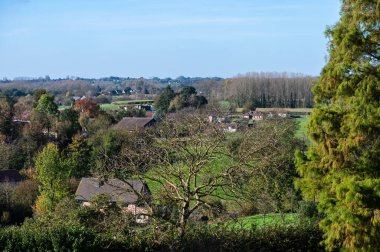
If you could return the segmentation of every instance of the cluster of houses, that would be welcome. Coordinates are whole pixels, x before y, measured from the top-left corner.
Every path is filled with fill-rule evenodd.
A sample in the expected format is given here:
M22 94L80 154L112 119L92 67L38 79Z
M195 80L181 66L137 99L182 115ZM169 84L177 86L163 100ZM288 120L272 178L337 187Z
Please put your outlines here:
M79 183L78 187L75 194L75 199L84 206L90 206L94 196L101 194L105 194L109 196L110 204L117 204L121 205L124 212L134 215L137 223L147 223L149 212L147 206L151 195L148 186L143 180L137 179L132 179L124 181L114 178L110 179L104 178L82 178ZM250 111L242 115L230 115L223 117L218 117L212 115L208 117L209 123L218 124L227 132L236 132L241 127L253 127L256 121L261 121L270 118L278 117L283 119L292 115L284 110L270 110L262 111L257 110ZM133 117L125 117L114 126L115 129L121 129L131 131L129 132L154 126L157 122L152 116L143 118ZM4 170L0 172L0 185L15 186L24 179L17 170ZM144 109L154 114L154 109L147 105L135 105L140 109ZM86 99L82 97L74 97L80 99ZM20 123L23 121L19 119Z
M210 115L208 119L210 123L219 124L223 127L226 132L232 132L230 133L236 132L239 128L248 127L253 127L256 121L261 121L272 118L288 118L296 116L306 116L310 114L310 111L308 110L305 112L290 112L285 109L257 109L252 111L247 112L241 115L230 115L223 117L219 117L214 115Z

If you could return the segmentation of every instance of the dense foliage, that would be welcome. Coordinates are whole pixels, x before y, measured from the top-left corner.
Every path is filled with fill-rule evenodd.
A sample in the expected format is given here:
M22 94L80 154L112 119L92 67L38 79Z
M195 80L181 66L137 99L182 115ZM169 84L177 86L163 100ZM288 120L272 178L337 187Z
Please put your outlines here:
M35 163L36 169L36 177L39 182L39 190L40 194L38 197L36 204L36 208L37 214L42 214L47 211L52 210L61 199L68 195L68 191L67 181L70 175L70 167L69 160L66 160L65 158L59 150L55 144L49 143L36 157Z
M184 108L190 107L197 108L201 107L207 104L207 99L201 95L197 95L197 92L195 88L190 86L186 86L181 89L180 92L176 93L173 90L170 86L167 86L161 94L157 98L156 102L156 106L159 111L166 112L173 112L178 111Z
M0 230L0 246L5 251L323 251L319 244L321 237L321 233L315 225L305 224L294 226L275 226L264 228L248 230L238 229L228 229L222 226L208 227L196 226L179 241L178 234L172 229L162 231L151 228L117 239L111 237L96 233L86 228L74 226L70 227L53 225L52 227L41 226L40 224L31 222L19 227L14 227Z
M330 250L337 248L344 248L352 250L378 250L380 246L380 132L380 13L378 0L343 0L340 22L329 28L326 33L330 40L329 49L329 59L314 90L317 105L312 114L309 130L309 134L314 143L305 154L299 153L297 165L302 178L298 180L297 185L308 199L317 201L319 210L326 215L320 225L324 232L325 246Z
M0 247L9 251L31 250L218 250L287 249L300 246L304 248L316 247L321 236L314 226L297 227L255 228L251 230L240 230L228 224L231 220L253 214L273 212L280 213L296 211L298 198L292 184L294 169L292 152L299 142L294 138L295 120L288 118L271 118L248 125L244 118L237 131L233 133L226 128L230 122L210 122L209 114L221 113L212 106L207 106L206 98L192 86L167 87L155 102L164 106L157 109L162 112L173 112L166 116L162 114L152 127L131 130L113 126L124 117L151 115L153 100L134 100L132 104L115 90L121 100L115 102L114 111L109 111L98 105L95 98L76 97L70 98L69 89L64 97L54 95L43 89L38 89L23 97L1 98L0 108L5 114L0 119L0 169L18 169L27 179L19 184L4 183L4 187L0 188L0 223L9 227L0 231ZM140 179L148 186L150 193L133 192L137 195L137 207L143 209L143 214L149 216L149 223L141 223L137 220L140 216L129 213L129 203L112 201L109 194L94 194L84 208L72 199L82 177L98 178L102 185L110 178L118 178L125 182L131 179ZM125 96L133 95L137 90L130 90ZM274 241L274 235L285 239ZM306 236L307 231L313 233L311 238ZM62 102L70 105L57 107ZM97 88L97 92L102 92L101 87Z

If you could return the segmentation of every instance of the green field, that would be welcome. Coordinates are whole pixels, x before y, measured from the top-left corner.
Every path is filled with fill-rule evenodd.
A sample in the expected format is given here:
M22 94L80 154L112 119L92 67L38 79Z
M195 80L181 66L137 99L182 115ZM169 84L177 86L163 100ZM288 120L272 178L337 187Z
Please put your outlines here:
M299 125L297 130L295 134L295 135L298 139L307 140L308 138L306 133L307 131L307 125L309 121L309 120L308 116L307 118L299 118L295 119L298 123Z
M69 108L72 106L60 105L58 108L58 110L64 110Z
M119 105L115 104L101 104L100 107L102 110L116 110L120 109Z
M274 225L288 225L295 224L299 223L300 219L298 214L294 213L286 213L282 214L278 213L270 213L272 214L268 214L264 215L262 214L250 216L239 218L238 219L227 222L227 226L233 228L241 228L250 229L253 227L260 227Z
M256 111L260 112L264 112L264 113L272 111L281 111L289 113L311 113L312 109L310 108L256 108Z
M209 162L205 168L204 166L204 172L209 173L216 173L220 172L223 168L227 167L231 167L233 164L233 162L231 158L225 155L219 155L213 159L210 163ZM142 176L143 178L146 182L151 192L154 199L160 198L159 197L160 191L162 190L162 186L159 182L149 179L149 177L158 177L159 175L155 172L154 171L155 168L151 168L153 169L149 171L144 175ZM218 188L213 194L214 198L216 196L219 198L223 198L222 202L230 202L231 199L222 188ZM226 204L229 210L234 210L236 211L238 209L235 209L236 205L231 203L232 204ZM173 176L173 181L177 180Z
M230 107L230 102L226 100L222 100L224 101L219 101L218 104L221 109L229 109Z

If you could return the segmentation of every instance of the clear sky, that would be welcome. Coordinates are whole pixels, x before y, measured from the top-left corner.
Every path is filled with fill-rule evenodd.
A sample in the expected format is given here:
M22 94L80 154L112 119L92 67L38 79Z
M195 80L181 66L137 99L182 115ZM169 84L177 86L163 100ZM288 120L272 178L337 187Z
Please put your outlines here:
M327 40L324 36L324 31L327 25L333 25L339 18L340 0L180 0L0 0L0 78L22 76L36 77L48 75L53 78L65 77L69 75L84 77L104 77L108 76L133 77L149 77L210 76L230 77L242 73L264 71L291 72L318 75L325 62Z

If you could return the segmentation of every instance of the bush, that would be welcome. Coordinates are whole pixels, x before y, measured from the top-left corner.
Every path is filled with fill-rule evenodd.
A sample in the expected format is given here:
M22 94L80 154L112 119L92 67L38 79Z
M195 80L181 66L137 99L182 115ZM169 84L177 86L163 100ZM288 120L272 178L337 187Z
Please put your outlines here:
M54 226L49 228L34 221L29 221L21 227L13 227L0 230L0 247L5 251L315 251L322 250L318 243L322 240L322 235L315 224L306 224L291 226L275 226L249 230L237 229L232 229L222 225L209 226L205 225L201 225L193 226L182 239L178 235L177 229L173 226L168 226L162 230L156 226L152 226L144 230L138 229L122 237L113 237L103 234L98 234L86 228L77 226Z
M112 98L111 96L99 95L101 96L97 96L95 99L95 101L99 104L108 104L112 102Z
M299 201L298 213L301 217L306 218L314 218L318 216L318 212L316 203L314 202L305 201L301 201L300 203Z
M75 227L71 228L63 227L57 227L45 229L41 228L32 228L27 226L23 227L15 227L2 229L0 233L0 247L5 251L90 251L98 248L102 244L97 243L95 235L87 230Z

